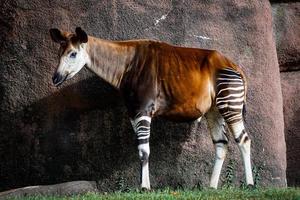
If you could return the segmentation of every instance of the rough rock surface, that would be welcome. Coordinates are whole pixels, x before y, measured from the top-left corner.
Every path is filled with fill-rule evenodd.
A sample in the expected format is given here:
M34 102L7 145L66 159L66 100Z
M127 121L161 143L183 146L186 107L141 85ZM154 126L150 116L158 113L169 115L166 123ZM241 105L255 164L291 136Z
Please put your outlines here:
M300 2L296 2L292 3L277 3L272 5L273 15L274 30L276 41L278 60L280 67L280 71L300 71L300 32L299 34L300 28Z
M300 162L300 129L300 83L300 72L285 72L281 74L281 79L283 96L284 108L285 135L287 146L287 178L289 186L300 186L300 172L299 168Z
M90 181L72 181L74 182L69 182L52 185L32 186L25 187L23 188L13 189L8 191L2 192L0 192L0 200L5 200L13 198L20 198L28 196L42 195L51 196L67 196L83 194L89 192L95 192L97 191L96 182Z
M273 16L273 29L276 40L277 51L281 74L282 89L284 108L285 135L287 146L287 182L289 186L300 186L299 173L300 160L299 157L299 150L300 126L299 122L300 118L299 111L299 99L300 83L299 84L300 71L300 2L290 3L276 3L272 4Z
M0 158L0 190L28 185L49 184L70 180L97 180L99 190L107 190L122 186L136 186L138 182L139 164L134 135L122 102L117 92L90 72L86 70L81 71L77 76L58 89L52 86L51 78L57 63L57 45L50 40L48 29L54 27L72 31L79 25L91 35L107 39L124 39L147 38L158 39L178 45L203 48L218 49L244 68L249 80L247 121L246 125L253 140L253 164L263 169L256 176L262 179L260 185L286 186L285 175L286 161L280 81L275 44L272 34L271 6L268 1L254 0L250 3L238 0L216 1L205 1L200 4L197 0L185 1L134 1L130 0L122 1L82 1L78 0L71 2L58 0L50 1L29 1L17 0L4 2L1 8L1 32L0 89L1 93L0 108ZM172 186L181 187L207 186L213 162L213 146L204 122L199 125L195 123L187 124L177 124L157 119L152 124L150 178L154 187ZM243 169L238 149L232 140L228 159L236 159L236 182L243 181Z

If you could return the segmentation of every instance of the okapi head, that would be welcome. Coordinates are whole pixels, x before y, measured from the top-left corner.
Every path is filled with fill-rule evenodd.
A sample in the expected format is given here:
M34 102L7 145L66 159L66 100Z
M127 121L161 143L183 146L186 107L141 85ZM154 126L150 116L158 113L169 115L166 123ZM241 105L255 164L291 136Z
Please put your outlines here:
M56 28L50 29L50 34L53 41L60 44L59 55L59 63L55 73L54 74L52 79L55 86L59 86L66 80L71 78L82 69L84 65L88 63L89 59L88 55L86 51L86 44L88 41L88 37L86 33L78 26L75 30L75 34L73 33L63 32Z

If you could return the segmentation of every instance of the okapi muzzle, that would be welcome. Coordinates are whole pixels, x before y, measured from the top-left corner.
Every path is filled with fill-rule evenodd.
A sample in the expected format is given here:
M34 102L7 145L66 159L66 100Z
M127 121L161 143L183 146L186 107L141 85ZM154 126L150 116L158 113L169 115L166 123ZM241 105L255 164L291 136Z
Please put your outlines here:
M52 78L53 84L57 87L61 85L68 77L68 75L63 75L59 74L61 73L55 72Z

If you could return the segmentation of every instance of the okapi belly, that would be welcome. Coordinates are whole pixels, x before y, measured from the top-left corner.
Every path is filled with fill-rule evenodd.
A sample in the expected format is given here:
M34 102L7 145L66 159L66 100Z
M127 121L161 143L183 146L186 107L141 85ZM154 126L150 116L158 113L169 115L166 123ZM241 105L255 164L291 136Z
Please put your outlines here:
M188 106L179 106L168 109L161 112L158 112L157 115L162 116L162 117L172 121L179 122L189 122L197 120L200 117L205 113L202 112L195 107L197 106L191 107L190 105Z

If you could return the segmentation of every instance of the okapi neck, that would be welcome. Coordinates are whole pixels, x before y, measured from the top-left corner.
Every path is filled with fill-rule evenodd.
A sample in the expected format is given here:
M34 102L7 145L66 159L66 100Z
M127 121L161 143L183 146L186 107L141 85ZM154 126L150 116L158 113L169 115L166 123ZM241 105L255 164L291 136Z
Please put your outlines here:
M133 58L135 52L134 47L125 45L121 43L110 41L100 39L92 37L89 37L89 41L88 41L86 49L89 56L89 62L86 66L89 68L104 80L109 83L117 89L119 89L124 74L128 65Z

